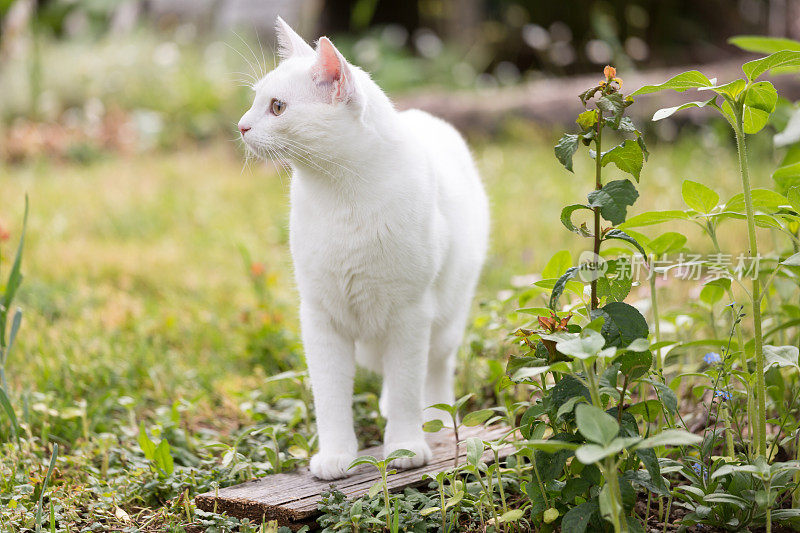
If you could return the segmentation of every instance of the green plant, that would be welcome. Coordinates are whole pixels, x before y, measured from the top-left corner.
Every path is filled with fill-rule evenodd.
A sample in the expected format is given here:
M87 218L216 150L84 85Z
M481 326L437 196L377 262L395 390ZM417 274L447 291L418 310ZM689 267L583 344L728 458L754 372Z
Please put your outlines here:
M379 515L384 515L386 528L393 533L399 532L399 513L396 502L393 502L390 496L388 484L388 476L395 474L397 470L389 470L388 467L393 460L403 457L412 457L415 455L412 451L404 449L399 449L392 452L381 461L371 456L363 456L356 459L349 465L348 470L352 469L360 465L365 464L371 465L377 469L382 478L369 489L369 497L375 496L378 492L382 492L384 500L384 508Z
M477 426L486 422L493 417L494 413L493 409L484 409L471 412L464 416L463 419L459 420L459 412L470 399L474 397L474 393L469 393L456 400L452 405L443 403L440 403L427 407L427 409L436 409L447 413L450 417L454 434L454 467L458 467L459 455L459 447L461 443L459 436L459 429L462 427L472 427ZM435 418L423 424L423 431L434 433L439 431L446 426L441 419Z

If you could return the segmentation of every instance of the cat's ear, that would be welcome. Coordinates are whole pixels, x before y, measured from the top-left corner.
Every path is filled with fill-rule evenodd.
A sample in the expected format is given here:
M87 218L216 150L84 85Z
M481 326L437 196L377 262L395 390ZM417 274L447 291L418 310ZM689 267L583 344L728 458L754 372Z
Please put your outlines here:
M314 54L314 49L284 21L281 17L277 17L276 24L276 33L278 41L278 54L281 59L287 59L293 56L309 56Z
M346 102L352 100L356 92L356 88L352 70L345 59L327 37L321 37L317 44L317 59L312 69L312 73L317 84L329 88L332 100Z

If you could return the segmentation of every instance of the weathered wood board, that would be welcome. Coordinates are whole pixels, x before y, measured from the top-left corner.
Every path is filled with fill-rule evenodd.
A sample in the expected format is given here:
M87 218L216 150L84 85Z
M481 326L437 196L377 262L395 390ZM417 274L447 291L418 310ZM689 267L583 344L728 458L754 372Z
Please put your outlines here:
M368 465L360 465L348 478L332 481L317 480L306 467L294 472L274 475L195 496L196 507L206 511L214 511L240 518L248 518L260 522L264 520L277 520L280 525L285 525L295 529L312 522L318 513L317 506L321 493L334 485L350 499L367 493L369 489L380 478L377 470ZM440 472L452 468L454 461L454 438L453 431L444 431L426 436L432 452L432 460L421 468L399 471L388 479L389 489L394 492L426 483L423 474ZM479 437L485 440L493 440L507 433L508 429L499 425L489 428L463 428L459 434L462 444L459 449L459 463L463 463L466 455L464 440L471 437ZM383 458L381 446L361 450L358 455L370 455ZM493 452L487 450L484 454L484 461L489 462L494 460ZM510 446L500 451L500 457L504 458L514 450Z

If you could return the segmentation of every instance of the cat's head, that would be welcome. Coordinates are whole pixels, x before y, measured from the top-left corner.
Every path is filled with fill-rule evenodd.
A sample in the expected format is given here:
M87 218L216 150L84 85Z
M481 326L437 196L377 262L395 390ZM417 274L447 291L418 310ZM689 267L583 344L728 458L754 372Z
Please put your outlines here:
M315 50L279 17L276 26L281 61L278 66L254 85L255 97L252 105L237 124L245 144L259 156L275 153L290 160L296 159L299 154L319 153L335 156L349 136L359 131L366 98L365 86L372 83L366 73L349 64L328 38L320 37Z

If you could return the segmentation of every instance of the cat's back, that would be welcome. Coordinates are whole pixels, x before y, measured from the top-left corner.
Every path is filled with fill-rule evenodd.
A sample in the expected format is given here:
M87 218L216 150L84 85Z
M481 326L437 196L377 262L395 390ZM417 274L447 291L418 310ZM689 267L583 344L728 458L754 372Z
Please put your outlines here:
M407 130L407 138L411 145L411 153L424 158L428 161L431 168L443 201L468 201L475 209L486 210L484 189L468 146L459 132L449 123L424 111L417 109L411 109L398 113Z
M467 144L457 130L447 122L437 117L419 109L410 109L398 113L408 132L410 137L416 145L421 146L426 152L430 152L440 159L459 160L471 164L472 160Z

